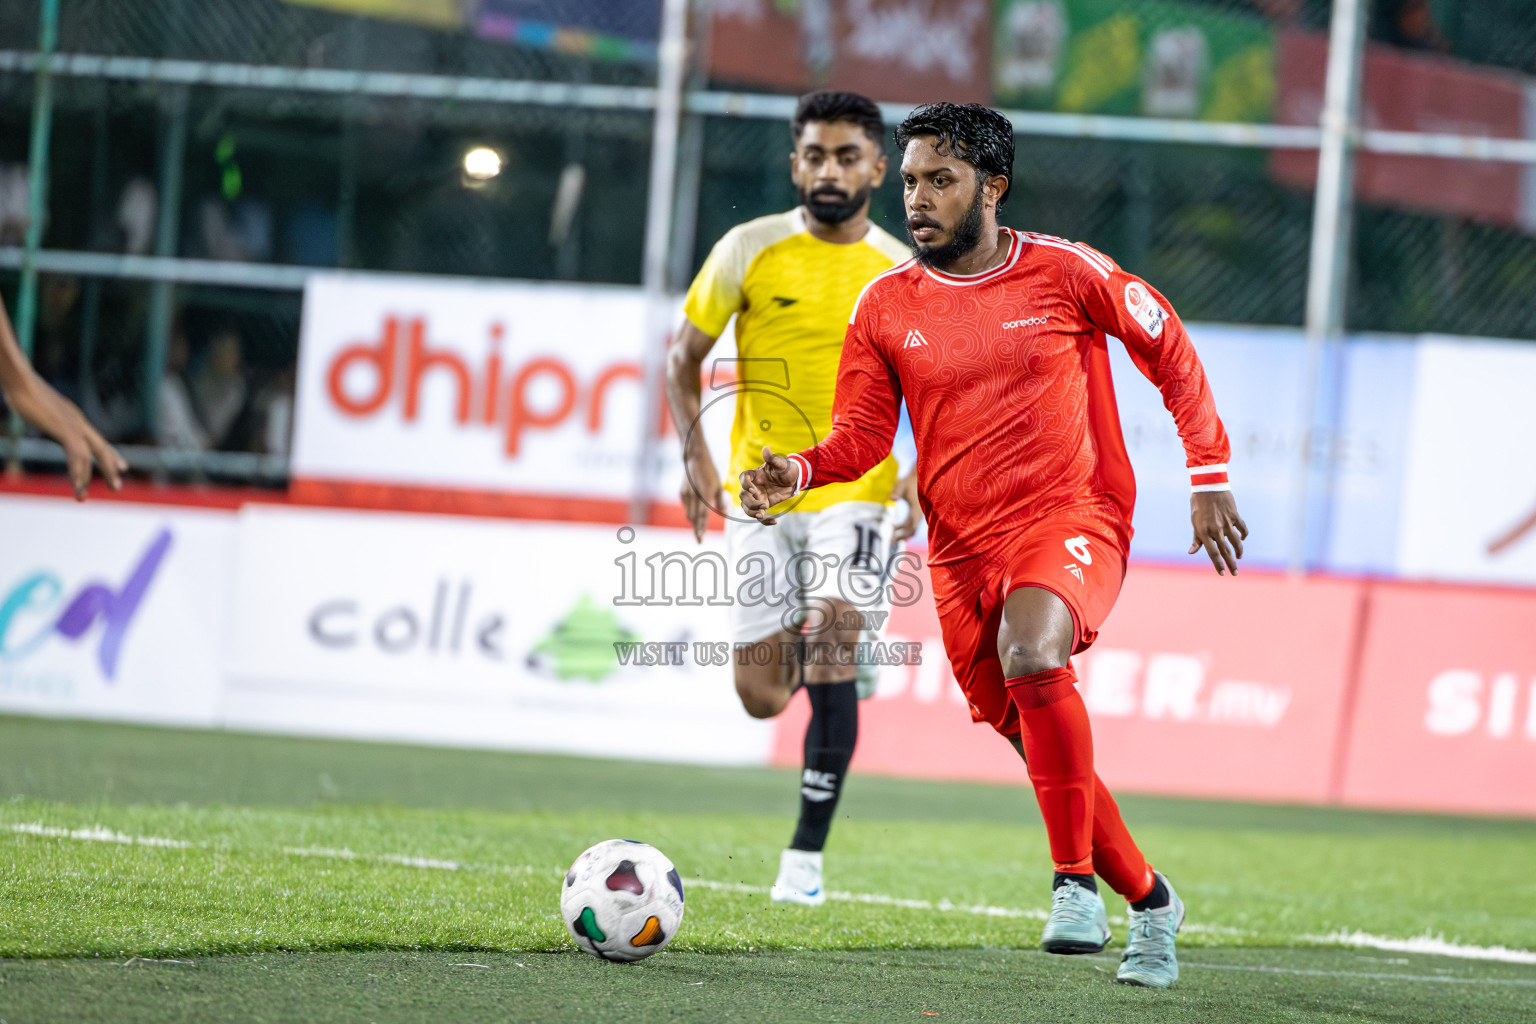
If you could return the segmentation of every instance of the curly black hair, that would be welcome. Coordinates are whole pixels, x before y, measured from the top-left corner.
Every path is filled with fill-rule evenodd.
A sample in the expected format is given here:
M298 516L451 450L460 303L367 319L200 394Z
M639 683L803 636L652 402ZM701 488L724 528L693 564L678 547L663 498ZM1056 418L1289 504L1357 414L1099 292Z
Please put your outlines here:
M791 124L793 137L798 141L808 122L849 122L859 124L878 147L883 147L885 139L885 125L878 105L866 96L850 92L825 90L806 94L800 97Z
M936 135L952 154L975 167L981 180L994 176L1002 176L1008 179L1010 186L998 199L997 206L999 210L1004 206L1010 192L1015 150L1013 127L1008 118L999 112L979 104L959 104L940 102L921 106L913 110L895 129L895 142L902 152L913 137L923 135Z

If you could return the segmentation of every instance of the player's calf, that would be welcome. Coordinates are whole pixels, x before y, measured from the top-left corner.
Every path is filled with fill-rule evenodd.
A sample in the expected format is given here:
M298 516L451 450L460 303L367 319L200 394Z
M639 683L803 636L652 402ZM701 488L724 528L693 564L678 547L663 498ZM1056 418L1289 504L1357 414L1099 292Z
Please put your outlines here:
M804 743L800 814L790 848L783 852L779 875L771 891L772 901L818 905L825 900L821 878L822 854L858 737L858 699L853 679L824 683L809 683L806 688L812 712Z

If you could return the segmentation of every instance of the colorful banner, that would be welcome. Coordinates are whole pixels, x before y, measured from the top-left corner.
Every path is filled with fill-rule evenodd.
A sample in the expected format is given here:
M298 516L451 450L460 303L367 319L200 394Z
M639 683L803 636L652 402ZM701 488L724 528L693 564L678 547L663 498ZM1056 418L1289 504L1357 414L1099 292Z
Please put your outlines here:
M1469 813L1536 815L1536 599L1536 593L1390 584L1373 587L1343 793L1344 801L1358 806Z
M231 514L119 503L77 504L70 500L6 495L0 505L0 663L0 711L73 717L120 719L178 725L211 726L217 722L228 594L235 548L235 517Z
M626 0L474 0L473 22L477 33L483 37L594 60L623 61L654 61L660 24L661 1L637 2Z
M1223 13L1204 6L1160 0L1132 3L1121 0L999 0L996 6L992 63L994 93L1000 105L1071 112L1192 118L1221 121L1269 121L1275 90L1273 34L1266 20Z
M1438 55L1407 52L1382 45L1368 45L1362 75L1362 121L1367 127L1390 130L1477 135L1511 138L1536 137L1536 81L1499 69L1475 68ZM1466 217L1536 231L1536 171L1516 163L1360 153L1356 158L1355 192L1361 201ZM1320 34L1284 32L1279 40L1279 94L1276 121L1316 126L1322 108L1328 39ZM1317 151L1273 150L1270 156L1271 173L1280 183L1310 189L1316 184Z
M708 75L722 86L739 85L799 93L820 88L857 91L883 101L918 103L940 100L984 103L990 101L989 50L990 6L988 0L722 0L714 4L709 36Z

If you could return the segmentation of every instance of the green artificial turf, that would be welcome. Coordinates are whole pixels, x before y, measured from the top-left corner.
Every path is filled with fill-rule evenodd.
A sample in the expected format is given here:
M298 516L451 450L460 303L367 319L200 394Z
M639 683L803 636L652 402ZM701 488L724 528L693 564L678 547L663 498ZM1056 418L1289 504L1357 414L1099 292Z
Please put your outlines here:
M400 952L276 953L167 962L45 960L0 962L0 1012L13 1024L42 1020L378 1022L435 1021L600 1022L968 1022L1455 1021L1459 1024L1530 1020L1536 980L1504 965L1469 965L1426 957L1369 956L1305 950L1211 950L1189 959L1178 988L1162 993L1114 985L1111 957L1053 957L1033 951L787 952L716 956L667 950L639 965L607 964L577 953Z
M1357 932L1536 950L1536 822L1409 816L1125 797L1121 805L1140 842L1190 905L1179 988L1156 994L1110 984L1118 942L1101 958L1053 958L1034 952L1050 884L1046 842L1028 789L851 778L827 854L828 905L816 910L771 906L764 895L793 822L794 772L711 769L0 718L0 958L0 1020L256 1019L277 1020L926 1020L923 1010L953 1020L1515 1020L1536 1017L1536 967L1343 948L1329 937ZM668 950L639 965L607 965L574 950L557 912L560 875L586 845L615 836L643 839L666 851L687 881L687 918Z

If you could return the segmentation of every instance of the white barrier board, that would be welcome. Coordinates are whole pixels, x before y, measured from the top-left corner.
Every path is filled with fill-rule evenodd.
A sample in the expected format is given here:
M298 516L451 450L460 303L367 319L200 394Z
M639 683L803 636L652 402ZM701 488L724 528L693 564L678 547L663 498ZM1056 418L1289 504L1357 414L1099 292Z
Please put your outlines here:
M1536 345L1526 342L1424 338L1417 347L1418 364L1407 447L1408 466L1403 494L1397 570L1404 577L1536 585L1536 390Z
M729 668L696 664L691 644L728 638L724 607L714 606L615 607L623 586L617 558L666 550L698 551L690 533L643 529L626 545L614 527L253 506L241 512L241 538L225 723L236 728L726 765L767 763L772 725L746 716L733 689ZM614 642L687 643L681 665L623 666Z
M230 513L106 502L81 505L54 498L4 496L0 510L0 710L35 714L118 719L191 726L216 725L221 688L221 661L235 543L236 517Z

